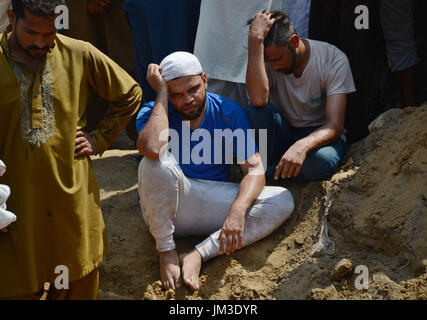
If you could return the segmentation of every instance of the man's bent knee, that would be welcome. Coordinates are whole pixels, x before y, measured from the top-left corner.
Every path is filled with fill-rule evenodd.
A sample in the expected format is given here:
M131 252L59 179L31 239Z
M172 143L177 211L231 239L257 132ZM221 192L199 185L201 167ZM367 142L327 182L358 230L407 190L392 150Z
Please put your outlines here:
M172 161L151 160L145 157L141 161L139 165L138 172L138 176L139 184L149 184L155 181L159 182L164 181L169 181L177 178L177 174L174 169L174 165Z
M339 155L335 149L329 146L328 147L324 147L314 151L308 156L301 169L300 180L308 181L312 181L325 180L330 178L338 168L341 159Z
M249 104L245 110L246 115L253 128L258 129L263 128L267 128L273 125L275 118L275 114L278 112L272 104L268 103L265 107L256 107L250 104Z
M284 189L280 192L275 200L275 203L282 223L289 218L292 213L293 213L295 206L294 199L290 191L284 188L282 188Z
M276 220L276 227L283 223L293 213L295 204L294 203L294 199L290 191L284 188L280 187L268 187L268 197L264 200L269 203L269 209L263 212L263 216L268 215L272 219Z

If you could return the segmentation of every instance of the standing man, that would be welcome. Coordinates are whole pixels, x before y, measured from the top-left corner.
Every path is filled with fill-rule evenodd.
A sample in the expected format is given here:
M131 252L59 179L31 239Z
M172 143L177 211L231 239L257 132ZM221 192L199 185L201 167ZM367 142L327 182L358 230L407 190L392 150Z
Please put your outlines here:
M139 195L144 218L155 240L160 259L161 280L165 289L174 289L180 286L182 276L184 283L194 290L199 288L199 273L202 262L224 253L229 254L269 235L293 213L294 204L292 196L287 189L279 187L265 187L264 169L247 119L242 109L237 103L207 91L207 78L197 58L188 52L175 52L164 59L160 65L150 64L147 73L147 80L157 93L156 101L146 103L139 113L137 123L139 133L138 150L145 156L139 167ZM210 235L179 261L173 236ZM227 182L233 153L236 157L244 175L240 184ZM168 135L171 140L168 144Z
M328 179L338 167L346 148L344 125L347 95L355 90L354 84L348 60L344 53L328 43L299 38L291 21L284 11L258 13L251 23L249 35L249 53L247 73L247 84L251 105L245 110L254 129L268 129L268 159L267 176L273 176L275 179L297 177L301 180L308 181Z
M17 221L8 228L8 232L0 234L0 298L39 299L45 282L52 282L48 298L71 299L93 299L97 297L99 282L99 265L106 250L105 229L100 207L99 191L89 156L103 153L113 141L136 111L142 99L140 87L126 72L90 44L57 34L55 26L55 8L59 5L64 5L64 0L13 0L13 9L8 12L11 25L0 39L0 157L8 168L0 183L9 185L12 191L7 207L17 215ZM90 88L96 90L100 96L111 102L111 106L97 128L91 134L85 131L86 122L87 100ZM60 290L54 283L60 269L65 283L69 283L69 289Z

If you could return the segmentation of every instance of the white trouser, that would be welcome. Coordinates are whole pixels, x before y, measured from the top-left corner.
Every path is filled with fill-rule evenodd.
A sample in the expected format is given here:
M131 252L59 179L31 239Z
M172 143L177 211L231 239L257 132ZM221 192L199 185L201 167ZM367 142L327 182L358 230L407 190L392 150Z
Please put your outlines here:
M138 173L140 202L144 219L156 241L156 247L159 252L169 251L175 249L174 234L179 237L188 236L211 235L195 247L205 261L220 254L218 237L229 210L237 196L239 185L235 183L186 178L179 165L171 161L153 161L143 157L139 166ZM277 228L290 216L294 209L294 201L292 195L287 189L280 187L265 187L246 215L243 240L243 247L253 243L269 235Z

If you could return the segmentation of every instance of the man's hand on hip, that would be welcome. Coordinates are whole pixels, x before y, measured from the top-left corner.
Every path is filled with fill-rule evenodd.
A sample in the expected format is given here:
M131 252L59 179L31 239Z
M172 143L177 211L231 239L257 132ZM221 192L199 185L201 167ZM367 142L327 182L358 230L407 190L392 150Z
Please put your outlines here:
M290 147L282 157L278 165L277 164L276 170L274 175L274 179L278 180L279 176L284 179L286 178L297 177L299 173L306 158L307 153L307 149L304 143L298 141Z
M82 130L79 130L76 135L75 146L75 150L74 157L77 158L83 156L88 156L95 155L96 151L95 146L91 138L88 133Z

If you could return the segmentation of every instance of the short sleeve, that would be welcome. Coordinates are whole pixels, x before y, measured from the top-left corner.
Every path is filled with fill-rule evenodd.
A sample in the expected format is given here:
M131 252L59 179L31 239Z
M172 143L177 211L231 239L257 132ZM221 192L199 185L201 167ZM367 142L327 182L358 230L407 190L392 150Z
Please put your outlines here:
M353 78L351 68L347 56L341 51L334 46L334 50L332 54L332 58L327 65L328 65L327 71L326 92L327 96L335 94L347 93L351 93L356 91Z
M138 134L142 131L148 121L150 117L154 106L154 102L147 102L149 103L145 103L139 112L136 121L136 126Z
M254 132L246 115L241 107L236 103L233 119L233 131L236 136L243 134L244 136L244 145L242 146L237 137L233 146L233 153L236 157L238 163L244 163L248 159L258 152L258 148L255 139Z

